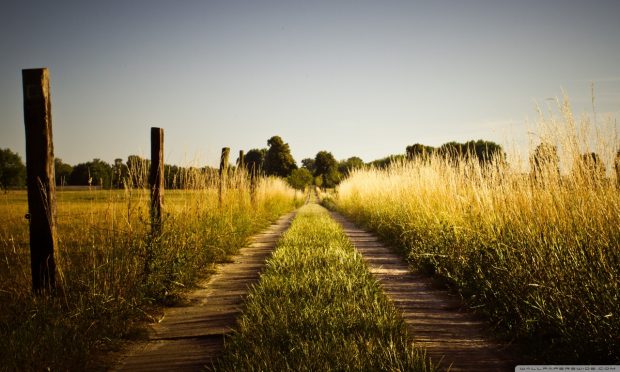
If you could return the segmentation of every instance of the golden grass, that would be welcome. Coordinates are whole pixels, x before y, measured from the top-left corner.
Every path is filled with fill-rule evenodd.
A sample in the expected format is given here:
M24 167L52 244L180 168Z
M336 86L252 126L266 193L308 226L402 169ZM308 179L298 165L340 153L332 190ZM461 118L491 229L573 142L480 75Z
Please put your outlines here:
M218 181L211 175L195 173L185 186L191 189L166 191L164 198L163 233L154 241L150 234L149 191L144 189L88 191L61 191L57 193L59 249L57 253L62 292L56 297L33 297L31 293L28 224L24 218L27 208L26 191L13 191L0 195L0 351L1 369L16 370L50 368L54 370L80 369L100 363L96 357L100 351L109 349L136 330L132 326L137 320L155 320L158 305L176 301L181 292L192 285L196 278L207 274L210 265L226 259L245 243L246 238L295 206L294 191L279 179L259 178L254 200L250 197L249 184L244 174L234 173L225 186L223 205L218 207Z
M335 202L338 208L399 245L417 267L439 275L462 294L475 309L488 314L501 331L527 341L535 354L550 362L615 363L620 362L620 315L618 311L620 288L620 193L613 164L619 142L608 141L614 136L588 137L590 123L586 118L576 124L566 103L561 106L562 117L545 120L545 124L555 126L555 130L543 129L543 140L559 147L560 174L554 164L541 164L537 174L527 173L504 164L482 165L476 161L461 159L454 163L434 155L428 161L416 160L393 165L386 170L370 169L356 171L338 187ZM581 160L582 154L595 148L608 167L606 173Z

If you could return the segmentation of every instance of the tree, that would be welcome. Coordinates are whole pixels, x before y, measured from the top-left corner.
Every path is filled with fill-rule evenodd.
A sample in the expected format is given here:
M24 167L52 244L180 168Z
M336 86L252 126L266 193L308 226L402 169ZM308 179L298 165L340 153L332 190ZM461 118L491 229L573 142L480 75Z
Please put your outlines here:
M338 167L338 171L345 177L349 175L352 170L357 169L364 167L364 163L362 159L354 156L347 159L339 162Z
M282 140L280 136L273 136L267 141L269 148L267 151L264 162L264 170L267 175L273 175L281 177L286 177L291 174L292 170L297 168L295 161L291 154L289 145Z
M550 176L559 177L560 172L559 165L559 159L557 147L548 143L543 142L537 146L530 158L530 164L533 177L536 179L542 180Z
M125 184L126 180L128 176L128 168L123 162L122 158L116 158L112 167L113 169L112 186L115 188L123 188Z
M310 185L313 180L313 176L308 169L304 168L299 168L292 171L290 175L288 176L287 180L290 186L296 189L300 190L304 190L306 186Z
M375 160L369 163L369 165L377 168L382 169L389 167L392 163L401 162L405 160L405 156L403 155L389 155L387 157Z
M150 160L148 160L136 155L129 155L126 163L127 171L127 181L129 186L137 188L144 188L148 187L148 178L150 170Z
M18 154L11 151L11 150L7 148L5 149L0 149L0 188L15 187L20 187L25 185L26 177L26 168L21 158Z
M73 185L80 185L112 187L113 170L112 166L105 162L99 159L93 159L91 162L83 163L76 165L71 173L70 182Z
M171 189L177 189L181 187L181 173L184 169L175 165L174 165L164 164L164 171L165 187Z
M406 147L406 155L407 159L411 160L418 159L425 161L435 152L435 148L431 146L422 145L422 144L417 143Z
M316 176L313 181L314 185L319 186L317 187L322 187L323 185L323 178L320 176Z
M506 156L501 145L491 141L477 140L479 141L470 141L465 144L469 152L473 147L473 151L478 159L481 165L487 165L492 164L496 162L505 162Z
M267 151L267 149L250 149L245 156L245 161L248 172L254 172L258 173L262 172L264 166L264 162Z
M505 157L505 153L500 145L491 141L478 140L473 142L473 140L464 143L452 142L445 143L437 149L437 153L447 159L454 162L464 159L464 160L477 159L481 165L489 165L496 161L504 161Z
M315 164L315 160L311 158L306 158L301 160L302 167L305 168L310 171L313 175L316 169Z
M329 188L334 186L339 183L341 177L338 171L338 163L334 157L330 152L324 151L320 151L315 158L315 171L314 176L320 176L322 179L322 183L323 187Z
M55 172L55 181L57 186L64 186L69 182L73 168L71 165L65 163L59 158L54 158Z

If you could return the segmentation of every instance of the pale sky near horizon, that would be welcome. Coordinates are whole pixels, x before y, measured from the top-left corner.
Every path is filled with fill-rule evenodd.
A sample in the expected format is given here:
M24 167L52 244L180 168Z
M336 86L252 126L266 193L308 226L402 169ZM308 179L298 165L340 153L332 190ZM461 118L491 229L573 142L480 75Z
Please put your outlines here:
M187 1L4 1L0 11L0 146L25 154L21 77L22 68L49 67L51 78L53 129L56 156L73 165L99 157L108 162L134 154L149 156L149 127L164 127L166 163L216 165L221 147L230 146L234 161L239 150L266 147L267 138L277 134L290 144L296 162L324 150L331 151L338 160L359 155L365 162L404 151L406 146L417 143L436 146L446 142L479 139L493 140L507 146L527 142L527 132L537 119L536 104L546 105L549 97L561 97L563 90L569 97L576 114L592 112L591 83L595 88L596 116L620 119L620 1L560 1L538 0L500 1Z

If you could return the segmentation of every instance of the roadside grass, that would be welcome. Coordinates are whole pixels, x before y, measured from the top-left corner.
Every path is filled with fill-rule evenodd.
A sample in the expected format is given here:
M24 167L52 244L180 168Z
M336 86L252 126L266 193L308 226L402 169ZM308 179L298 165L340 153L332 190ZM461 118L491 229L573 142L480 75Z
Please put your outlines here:
M196 279L207 275L212 264L225 260L246 242L247 238L284 213L294 208L293 191L278 179L260 179L254 202L250 200L248 185L242 182L232 183L225 192L223 206L219 209L217 183L202 179L202 188L191 190L165 190L163 233L156 242L151 238L148 212L149 192L143 189L88 191L63 191L57 193L59 249L57 253L61 290L56 297L31 296L30 261L28 241L28 223L24 218L27 208L26 191L13 191L0 195L0 358L0 370L84 370L106 366L105 352L118 348L124 339L140 336L141 322L156 320L161 306L179 301L184 290L191 288Z
M402 248L403 252L417 268L435 275L459 292L478 311L489 316L498 331L524 345L531 355L546 363L609 364L620 363L620 194L613 161L618 148L617 137L601 133L600 137L582 137L588 132L573 120L569 107L565 103L560 120L554 118L543 140L558 147L560 166L551 163L542 166L535 176L498 162L484 168L479 162L462 159L454 163L437 156L396 164L384 170L374 169L358 170L340 185L332 201L340 211ZM607 169L606 174L581 161L583 152L598 151ZM581 126L587 126L589 122L585 119Z
M239 329L225 341L225 352L213 369L227 371L421 371L432 370L423 352L415 348L408 339L404 322L368 270L360 255L355 250L337 223L331 219L325 209L315 204L309 204L301 208L289 230L284 234L259 281L251 290L246 301L246 307L239 321Z

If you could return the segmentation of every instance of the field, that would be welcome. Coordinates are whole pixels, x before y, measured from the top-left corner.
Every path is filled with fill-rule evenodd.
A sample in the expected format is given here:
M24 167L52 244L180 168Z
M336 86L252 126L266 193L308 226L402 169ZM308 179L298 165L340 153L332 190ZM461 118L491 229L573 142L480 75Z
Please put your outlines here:
M551 119L540 130L540 143L526 155L481 159L469 154L422 153L379 168L364 166L354 170L334 190L320 192L324 206L336 209L398 249L415 270L428 274L465 300L469 308L491 322L496 338L515 344L526 360L558 364L620 364L620 319L618 311L620 288L620 162L616 137L591 130L587 119L577 124L566 104L561 119ZM252 198L246 174L235 173L226 181L220 201L217 175L201 176L195 171L184 180L185 190L166 190L161 235L150 234L149 190L129 187L121 190L58 191L59 290L55 296L31 295L26 191L7 191L0 195L0 366L7 370L68 370L109 367L115 361L109 352L121 349L127 341L144 338L144 322L160 322L164 306L184 303L184 294L200 279L208 276L214 264L225 261L247 242L248 238L285 213L301 206L311 195L294 192L282 178L260 178ZM212 368L218 370L436 370L424 351L412 344L403 319L341 229L321 206L311 203L301 208L290 229L284 234L259 281L251 290L234 336L226 338L225 353Z
M204 187L194 190L166 190L163 234L156 242L150 238L149 209L149 191L140 189L89 191L62 191L57 193L58 205L59 262L61 291L55 298L30 296L30 258L28 244L28 223L24 216L27 211L26 191L11 191L0 195L0 351L1 369L14 370L32 369L73 370L88 368L106 362L97 358L102 352L117 348L121 339L132 338L141 328L135 325L142 321L152 321L161 315L160 306L181 301L183 291L190 288L197 278L207 275L212 264L224 260L242 246L248 237L285 212L293 209L296 202L294 193L282 180L267 178L261 180L257 188L255 201L250 200L249 187L241 182L225 191L222 207L218 207L218 191L215 183L200 179Z
M435 155L395 164L386 169L363 169L355 172L341 184L331 202L339 210L400 248L415 268L433 274L463 296L472 308L490 318L499 334L525 345L529 354L549 363L620 363L620 318L618 312L620 286L620 194L613 164L617 144L609 145L613 135L587 138L567 110L564 116L553 122L546 138L558 149L559 166L548 154L548 162L533 163L529 171L519 170L499 161L486 165L474 160L461 158L456 161ZM585 161L582 155L589 148L601 153L607 167Z

